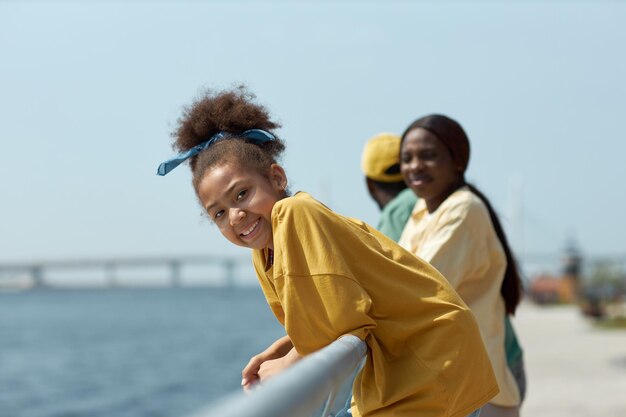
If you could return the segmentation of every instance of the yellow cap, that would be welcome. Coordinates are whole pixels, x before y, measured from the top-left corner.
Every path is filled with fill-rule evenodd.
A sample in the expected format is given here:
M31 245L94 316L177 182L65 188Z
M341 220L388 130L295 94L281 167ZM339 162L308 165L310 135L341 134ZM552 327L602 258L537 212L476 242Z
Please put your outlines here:
M393 173L387 173L386 171L393 166L399 164L400 160L400 144L401 138L396 135L388 133L381 133L370 139L366 144L363 151L361 167L365 175L372 180L389 183L402 181L403 178L401 172Z

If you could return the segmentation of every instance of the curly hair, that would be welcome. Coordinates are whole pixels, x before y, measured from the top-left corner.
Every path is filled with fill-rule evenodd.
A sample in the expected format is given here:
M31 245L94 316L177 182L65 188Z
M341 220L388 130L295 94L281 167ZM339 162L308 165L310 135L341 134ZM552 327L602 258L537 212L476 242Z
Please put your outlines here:
M281 125L271 120L268 111L262 106L254 102L256 96L248 91L243 85L230 90L218 91L207 90L189 106L184 108L182 116L178 120L178 127L172 134L174 139L173 148L181 153L197 145L206 141L219 132L228 132L230 136L219 141L206 150L188 160L192 171L194 189L196 189L204 173L213 166L233 161L244 167L252 167L265 176L270 165L277 162L285 148L284 143L272 131ZM272 133L277 139L260 144L254 144L237 135L249 129L262 129Z

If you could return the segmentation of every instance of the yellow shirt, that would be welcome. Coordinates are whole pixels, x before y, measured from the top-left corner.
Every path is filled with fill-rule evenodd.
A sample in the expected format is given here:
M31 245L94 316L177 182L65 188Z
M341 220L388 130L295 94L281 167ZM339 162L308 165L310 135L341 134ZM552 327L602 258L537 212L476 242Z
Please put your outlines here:
M399 244L438 269L450 282L475 315L497 379L500 393L489 402L502 406L515 406L520 404L519 392L514 378L507 365L504 340L505 336L504 318L505 314L505 304L500 292L506 266L505 254L491 222L487 208L481 200L466 187L462 187L447 198L434 212L429 215L424 201L420 199L416 205L400 239Z
M441 274L365 223L338 215L303 192L275 203L272 213L274 264L266 271L266 252L258 250L253 252L253 260L260 283L271 308L286 330L299 354L307 355L329 344L344 334L352 334L366 341L369 348L367 360L353 387L354 403L352 410L354 416L439 416L464 417L484 404L497 393L498 388L473 315Z

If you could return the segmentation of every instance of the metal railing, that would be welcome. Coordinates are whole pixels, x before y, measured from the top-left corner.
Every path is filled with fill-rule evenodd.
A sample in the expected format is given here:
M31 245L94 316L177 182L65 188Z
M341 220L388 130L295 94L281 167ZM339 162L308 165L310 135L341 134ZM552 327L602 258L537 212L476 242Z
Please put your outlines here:
M240 392L228 396L211 405L196 412L187 417L311 417L322 409L321 417L329 416L330 409L335 401L335 397L344 382L349 381L360 366L367 352L367 344L354 335L344 335L328 346L304 358L279 375L264 383L247 395Z

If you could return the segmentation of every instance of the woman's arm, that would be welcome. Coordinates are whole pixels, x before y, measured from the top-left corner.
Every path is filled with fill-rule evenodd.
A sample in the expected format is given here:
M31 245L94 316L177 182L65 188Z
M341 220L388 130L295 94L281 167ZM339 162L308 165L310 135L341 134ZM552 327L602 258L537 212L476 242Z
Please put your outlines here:
M284 361L284 367L288 366L299 359L299 354L296 359L297 353L294 348L289 336L283 336L277 340L262 352L252 357L248 363L244 368L242 372L242 380L241 384L246 391L254 384L259 381L267 378L283 369L280 365ZM280 362L268 365L263 365L269 361L273 362L279 360Z
M264 381L270 378L286 369L302 358L298 353L295 348L292 347L288 352L288 353L281 357L276 359L266 361L261 364L257 374L260 381Z

